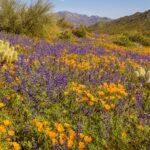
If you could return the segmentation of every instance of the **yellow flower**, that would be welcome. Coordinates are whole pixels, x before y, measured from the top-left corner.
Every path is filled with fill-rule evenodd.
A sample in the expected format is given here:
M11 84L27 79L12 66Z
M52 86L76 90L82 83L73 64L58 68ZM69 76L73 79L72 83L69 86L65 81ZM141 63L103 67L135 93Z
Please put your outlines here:
M47 126L48 124L47 120L46 122L45 120L43 123L44 126Z
M11 96L9 95L6 97L9 101L11 98Z
M56 128L60 133L64 131L64 129L62 125L63 124L57 123L55 125Z
M60 134L59 139L60 144L63 145L65 140L66 135L64 134Z
M50 134L50 129L48 128L45 129L45 133L48 137Z
M53 139L56 138L57 135L56 132L52 131L50 131L48 135Z
M112 104L110 105L113 110L115 107L115 106L116 105Z
M0 102L0 108L2 108L6 105L4 103Z
M43 130L43 126L39 126L38 129L39 132L42 132Z
M108 87L108 85L106 82L104 83L103 84L104 87Z
M61 135L60 133L60 138L64 138L63 139L67 136L66 135L62 133Z
M84 134L82 133L80 133L79 136L80 138L84 138Z
M67 110L64 109L63 112L65 115L67 112Z
M105 103L104 107L106 110L110 110L111 109L110 105L106 104Z
M4 125L0 125L0 133L4 133L6 130Z
M52 144L55 145L57 144L57 140L54 138L52 138Z
M143 125L139 124L137 127L138 129L143 130Z
M84 149L85 147L85 146L84 142L79 142L79 149Z
M93 106L94 104L94 103L90 101L88 102L89 106Z
M67 146L68 148L72 148L73 146L73 140L69 139L67 142Z
M125 131L123 131L121 135L122 135L122 138L126 138L127 135Z
M130 119L133 119L134 118L134 114L130 114Z
M41 122L37 121L35 121L36 128L37 127L42 127L43 125Z
M14 148L14 150L20 150L20 146L17 142L13 142L12 144Z
M62 138L60 138L59 141L62 146L64 143L64 139Z
M98 92L99 96L104 96L106 94L102 91Z
M12 124L10 120L4 120L3 122L5 126L10 126Z
M12 130L9 130L8 133L9 136L14 136L15 134L16 133Z
M69 94L68 90L67 92L66 90L64 93L65 96Z
M64 127L69 128L70 128L70 125L68 123L64 123Z
M103 106L107 103L105 101L101 100L102 106Z
M40 122L35 120L35 124L37 128L37 129L39 132L43 131L43 123Z
M6 141L10 142L11 140L11 138L6 138Z
M2 72L6 71L7 70L7 66L5 65L3 65L2 68Z
M75 131L71 130L69 130L70 139L74 140L74 139L76 135Z
M89 136L85 136L84 139L85 142L91 142L92 140L93 139Z
M115 98L115 96L110 96L110 100L114 100Z

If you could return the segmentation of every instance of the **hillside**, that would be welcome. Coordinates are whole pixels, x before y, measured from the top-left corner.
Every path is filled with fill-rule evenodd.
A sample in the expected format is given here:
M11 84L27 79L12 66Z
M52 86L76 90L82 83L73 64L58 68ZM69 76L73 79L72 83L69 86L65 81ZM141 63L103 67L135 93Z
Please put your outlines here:
M142 13L138 12L132 15L123 17L112 21L110 22L105 23L99 22L89 28L93 31L96 31L106 33L112 34L117 33L128 32L132 32L136 31L148 34L150 34L150 10L149 10L147 11L146 11Z
M89 26L94 24L98 22L107 22L111 20L111 19L104 17L94 16L90 16L79 14L66 11L63 11L56 13L58 20L63 19L61 18L65 18L67 22L72 23L73 25L77 27L81 25Z

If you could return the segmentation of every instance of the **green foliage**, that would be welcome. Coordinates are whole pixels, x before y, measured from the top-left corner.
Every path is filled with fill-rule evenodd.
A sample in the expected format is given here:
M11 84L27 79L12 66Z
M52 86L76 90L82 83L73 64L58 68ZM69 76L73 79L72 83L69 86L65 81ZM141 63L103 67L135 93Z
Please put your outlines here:
M120 46L125 46L129 47L130 46L131 47L136 45L131 41L130 40L127 36L123 35L121 35L121 36L116 38L113 42L114 43Z
M73 29L73 25L65 20L65 18L61 18L63 19L58 20L57 25L62 28L65 29Z
M49 1L41 0L36 0L28 6L26 3L24 5L21 1L19 4L17 0L0 0L0 8L1 6L0 13L0 30L3 31L15 33L19 34L21 33L30 35L35 36L39 36L41 37L43 35L44 27L48 25L52 25L53 19L52 15L51 15L50 11L52 7L51 3L47 2Z
M15 0L0 0L0 9L1 7L0 12L0 30L4 30L8 32L20 33L21 29L21 22L22 22L20 17L19 14L20 14L19 9L19 5L21 4L17 4L17 1Z
M4 63L5 62L10 63L16 61L18 59L18 55L16 51L15 51L13 46L12 48L8 42L1 41L0 39L0 63Z
M26 10L28 11L24 11L25 16L23 26L24 29L25 27L25 33L27 32L29 34L31 33L32 35L37 36L41 36L43 32L45 26L47 25L51 25L52 21L51 20L51 16L49 12L50 11L52 7L51 3L43 1L44 0L38 0L38 1L30 5L28 9Z
M131 41L139 43L143 45L144 46L150 46L150 38L144 36L141 34L137 33L135 34L129 35L129 40L131 40Z
M150 39L149 37L144 35L137 32L132 32L128 33L129 32L119 35L115 35L113 36L114 40L113 38L113 43L114 43L121 46L125 46L129 47L136 46L136 44L139 44L145 46L150 46Z
M80 38L86 37L87 33L87 31L85 27L84 26L80 26L80 27L74 30L73 33L74 35Z
M45 26L43 34L43 38L50 42L53 42L58 40L58 36L61 32L61 29L57 26Z
M71 31L64 31L60 33L59 38L62 40L71 40L72 36L72 35Z

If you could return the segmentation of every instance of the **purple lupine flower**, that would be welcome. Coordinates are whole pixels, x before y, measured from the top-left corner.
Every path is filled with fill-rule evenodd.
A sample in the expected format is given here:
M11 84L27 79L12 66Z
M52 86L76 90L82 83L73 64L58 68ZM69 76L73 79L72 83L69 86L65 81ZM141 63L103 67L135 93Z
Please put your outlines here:
M90 109L84 108L84 112L86 116L90 116L92 111Z
M141 109L142 108L143 100L142 95L142 91L141 93L140 91L136 93L136 105L137 109Z
M79 121L77 124L77 132L80 133L82 132L82 123Z
M2 100L2 102L6 104L8 101L9 100L5 97L3 97Z

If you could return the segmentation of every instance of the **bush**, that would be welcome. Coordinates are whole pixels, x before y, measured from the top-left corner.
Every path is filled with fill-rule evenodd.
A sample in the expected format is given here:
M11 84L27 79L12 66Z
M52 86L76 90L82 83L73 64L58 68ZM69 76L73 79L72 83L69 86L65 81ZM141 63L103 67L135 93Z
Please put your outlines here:
M73 34L78 37L81 38L86 37L87 33L87 31L85 27L81 26L80 27L73 31Z
M35 36L42 36L44 29L45 26L50 25L51 25L53 21L50 11L52 7L51 3L47 2L49 1L41 0L36 0L31 3L31 5L24 4L20 2L19 4L17 0L1 0L0 3L0 30L3 31L15 33L19 34L21 33L30 35Z
M25 28L25 34L27 31L29 35L30 33L35 36L41 36L43 32L44 28L46 25L50 25L52 24L52 20L51 20L52 18L49 12L50 11L52 6L51 3L43 1L44 0L38 0L38 1L30 5L28 9L26 10L28 11L24 11L25 17L23 25L23 28Z
M123 35L121 36L112 42L120 46L128 46L126 47L130 46L134 46L136 45L132 42L130 40L127 36Z
M150 38L144 36L138 33L130 35L129 34L129 39L134 42L136 42L142 44L144 46L150 46Z
M45 28L45 31L43 33L43 38L48 41L51 42L57 41L58 40L58 36L61 32L60 28L57 26L45 26L44 30Z
M16 0L0 0L0 30L3 30L9 32L16 33L20 33L21 31L21 23L22 21L19 15L21 13L17 10L19 9L17 8L19 5Z
M59 38L62 40L71 40L72 36L72 33L69 31L65 31L61 33L60 32Z
M65 20L65 18L61 18L63 19L58 20L57 25L62 28L67 29L73 29L73 25Z

